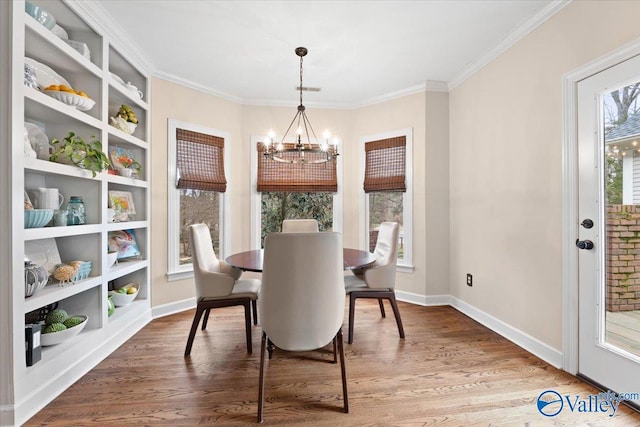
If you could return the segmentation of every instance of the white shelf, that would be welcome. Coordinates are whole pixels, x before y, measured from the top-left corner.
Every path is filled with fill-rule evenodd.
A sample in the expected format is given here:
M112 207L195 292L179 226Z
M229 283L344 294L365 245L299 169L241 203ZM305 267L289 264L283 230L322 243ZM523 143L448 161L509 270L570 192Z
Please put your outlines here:
M13 298L1 306L10 311L10 338L11 356L5 368L11 378L5 391L12 398L7 406L15 415L14 424L20 425L124 342L151 320L150 253L150 184L149 180L110 175L105 171L96 174L76 166L25 157L22 129L25 121L33 122L42 128L50 141L54 138L61 140L71 131L85 140L99 140L106 155L110 146L121 146L132 151L142 164L145 178L150 177L150 142L151 120L149 72L138 68L136 59L118 47L96 17L82 17L86 10L75 1L57 0L30 0L34 5L44 7L68 33L70 39L84 42L91 50L91 59L86 58L24 12L24 0L15 0L11 3L16 12L9 15L11 25L0 29L12 47L8 62L12 97L10 152L2 164L8 166L12 197L5 209L12 213L13 241L8 245ZM63 286L49 284L29 298L24 297L24 260L25 243L41 239L55 239L63 260L79 259L92 261L91 277ZM41 360L30 367L26 367L24 333L26 314L32 322L36 311L56 302L71 315L84 314L90 318L83 331L66 342L43 349ZM41 187L57 188L64 197L63 210L71 196L82 196L86 206L88 224L80 225L24 229L22 215L15 215L23 209L23 191ZM49 67L68 81L72 88L85 91L97 104L85 112L63 103L38 90L24 86L24 57L29 57ZM137 242L144 259L119 262L115 267L106 268L109 231L135 229ZM117 223L107 223L108 192L113 191L131 191L139 220ZM109 282L117 282L127 280L135 281L141 286L137 299L125 307L118 307L111 317L106 314ZM133 108L140 122L133 136L110 126L109 119L124 102ZM144 92L143 100L110 77L111 71L132 82Z
M25 298L24 313L30 312L39 308L67 298L102 284L102 278L98 276L79 281L74 284L70 284L63 286L55 283L47 285L41 290L29 298Z

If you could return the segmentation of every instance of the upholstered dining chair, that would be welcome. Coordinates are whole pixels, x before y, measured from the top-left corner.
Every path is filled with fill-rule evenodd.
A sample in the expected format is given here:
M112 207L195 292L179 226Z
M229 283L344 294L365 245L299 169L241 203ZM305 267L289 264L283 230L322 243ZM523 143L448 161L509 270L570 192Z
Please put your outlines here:
M375 251L376 260L371 266L360 270L355 270L353 275L345 276L345 286L346 292L349 296L349 320L348 341L350 345L353 341L354 320L355 312L355 303L357 298L374 298L378 300L382 317L386 317L383 303L384 299L388 300L394 313L400 337L405 338L403 327L395 296L395 286L396 264L398 249L399 224L395 222L383 222L380 226Z
M213 248L209 227L205 224L195 224L190 226L190 235L196 291L197 306L188 339L184 355L190 355L193 342L201 317L205 314L202 326L203 331L206 327L210 309L240 305L244 306L245 316L246 343L248 354L252 353L251 324L251 305L253 309L254 324L257 324L257 310L256 303L260 289L260 280L254 279L245 279L239 280L242 271L227 264L217 258Z
M316 232L319 232L318 222L314 219L288 219L283 221L282 226L282 232L285 233Z
M258 302L260 321L263 331L261 345L259 384L258 423L263 421L265 377L265 349L268 343L269 359L276 348L287 351L309 351L319 349L333 342L333 364L337 361L337 353L339 353L341 368L344 412L349 413L342 328L344 317L344 285L342 235L334 232L320 233L270 233L265 240L261 296Z

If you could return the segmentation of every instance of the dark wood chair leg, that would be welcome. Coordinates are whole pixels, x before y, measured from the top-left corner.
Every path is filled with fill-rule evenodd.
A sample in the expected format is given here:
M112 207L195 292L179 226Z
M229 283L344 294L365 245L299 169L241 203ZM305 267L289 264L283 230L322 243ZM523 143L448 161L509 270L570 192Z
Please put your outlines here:
M349 319L348 340L348 344L352 344L353 340L354 319L355 309L355 302L356 298L357 298L353 292L352 292L348 295L350 296L349 301Z
M257 302L256 300L252 300L253 318L253 324L256 325L258 324L257 309Z
M258 406L257 423L263 423L264 390L264 386L265 380L264 375L265 353L267 337L263 331L261 341L260 365L259 372L259 393Z
M399 311L395 297L395 293L392 292L392 294L390 298L389 297L389 301L392 307L397 324L398 329L400 337L404 339L405 335Z
M267 343L268 358L271 359L272 359L274 350L275 350L275 346L268 338Z
M334 364L337 363L337 339L335 336L333 340L332 339L333 345L333 362Z
M381 317L385 318L386 316L386 315L383 303L383 298L378 298L379 305L380 307Z
M202 316L204 310L202 306L198 303L196 310L189 335L184 355L185 357L190 355L195 335L197 331L198 325Z
M207 324L211 309L206 309L204 313L203 323L202 324L202 328L200 329L205 330L207 325Z
M344 408L344 413L349 413L348 395L347 388L346 371L344 353L344 345L343 340L342 329L340 328L336 336L337 340L337 345L339 350L340 356L341 371L343 392ZM334 340L335 343L335 337Z
M251 312L250 301L247 299L244 304L245 316L246 341L248 354L252 354L252 345L251 322Z

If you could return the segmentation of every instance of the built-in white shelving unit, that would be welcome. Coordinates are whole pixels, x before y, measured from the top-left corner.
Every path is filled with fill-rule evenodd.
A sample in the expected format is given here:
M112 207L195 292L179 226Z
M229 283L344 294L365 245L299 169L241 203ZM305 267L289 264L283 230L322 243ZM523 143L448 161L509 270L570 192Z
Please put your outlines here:
M133 59L90 17L84 16L77 3L60 0L29 0L34 4L47 10L67 32L70 39L86 43L90 50L90 58L85 57L44 26L25 13L25 1L15 0L2 11L11 10L12 55L10 59L12 72L10 117L11 133L11 158L1 162L11 168L10 206L12 233L3 244L10 254L11 284L1 284L10 287L10 301L2 304L2 309L10 309L11 335L11 360L2 362L10 384L0 390L0 424L22 424L151 320L150 257L150 92L149 73ZM96 175L77 167L25 156L23 148L23 122L31 122L41 127L49 139L62 139L71 131L86 140L94 136L102 143L106 155L114 145L128 150L142 164L142 173L134 178L110 174L106 171ZM62 262L80 260L93 262L88 278L64 286L52 282L31 297L24 297L24 260L29 242L37 242L43 239L55 240ZM26 366L25 345L25 326L36 312L55 303L70 314L88 315L87 325L77 336L60 344L43 348L41 360L31 366ZM86 206L87 220L85 225L59 226L25 229L22 215L24 191L40 187L57 188L64 197L64 208L71 196L81 196ZM23 70L26 58L30 58L48 67L67 80L73 88L87 93L97 103L88 111L82 111L61 102L36 89L24 85ZM109 267L107 261L109 232L133 229L141 255ZM130 192L136 210L135 219L125 222L108 222L108 191ZM139 283L139 292L132 304L117 308L110 317L107 312L108 289L132 282ZM109 118L115 116L121 104L132 106L140 123L133 134L129 135L111 125ZM118 81L113 74L138 87L144 94L141 98Z

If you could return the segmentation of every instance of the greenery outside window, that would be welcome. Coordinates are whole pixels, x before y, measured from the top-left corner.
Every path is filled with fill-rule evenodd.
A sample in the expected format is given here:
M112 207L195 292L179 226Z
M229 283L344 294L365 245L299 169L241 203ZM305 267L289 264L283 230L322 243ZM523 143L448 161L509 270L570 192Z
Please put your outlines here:
M169 166L168 183L168 280L179 280L193 275L189 237L189 225L196 223L204 223L209 226L215 251L220 258L225 256L225 247L229 247L226 239L225 226L229 223L225 208L227 196L226 188L227 184L224 172L227 156L224 155L230 142L230 135L225 132L185 122L169 119L168 152L168 162Z
M297 165L278 163L264 158L261 153L263 137L254 135L251 140L251 150L253 154L251 160L253 182L251 208L253 221L251 231L252 248L262 248L264 239L268 233L281 231L283 219L312 218L318 221L320 231L342 231L342 216L333 214L342 211L342 201L341 188L338 184L342 176L342 164L339 156L336 164ZM283 173L276 171L280 167L287 168Z

